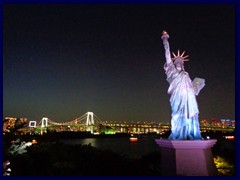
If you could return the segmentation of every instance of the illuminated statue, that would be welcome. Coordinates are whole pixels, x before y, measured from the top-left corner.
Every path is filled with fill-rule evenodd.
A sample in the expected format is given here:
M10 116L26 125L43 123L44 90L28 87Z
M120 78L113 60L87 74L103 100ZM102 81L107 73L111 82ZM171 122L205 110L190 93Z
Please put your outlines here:
M184 56L185 51L180 55L179 49L177 55L173 54L174 58L171 58L170 49L168 40L169 36L167 32L163 30L162 38L165 51L166 62L164 66L165 71L167 76L167 80L170 85L167 93L171 95L170 102L172 110L171 129L171 133L168 139L173 140L198 140L202 139L200 132L198 116L199 113L198 106L196 99L196 95L198 95L199 91L203 88L205 84L205 80L200 78L195 78L193 82L191 80L188 74L184 68L184 61L188 61L187 56Z

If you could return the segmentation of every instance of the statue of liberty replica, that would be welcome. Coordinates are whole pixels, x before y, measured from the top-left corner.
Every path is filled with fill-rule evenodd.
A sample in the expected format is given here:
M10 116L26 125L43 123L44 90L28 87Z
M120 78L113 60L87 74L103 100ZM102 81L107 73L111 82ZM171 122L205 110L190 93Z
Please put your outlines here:
M175 175L180 176L202 176L217 175L217 170L213 160L213 157L211 149L217 141L216 139L203 140L200 132L199 121L198 117L199 113L196 97L205 85L205 80L201 78L196 78L192 81L184 68L184 62L189 61L188 56L184 55L185 52L180 53L179 51L171 57L169 44L168 40L169 36L167 32L163 30L162 37L163 43L165 50L166 63L164 65L165 72L167 76L167 82L169 83L168 94L170 94L170 102L172 111L171 128L171 133L168 139L155 139L155 142L159 145L161 153L160 167L161 173L164 176L168 175L173 176Z
M169 36L167 32L163 30L162 37L163 43L165 50L165 54L166 62L164 66L165 72L167 76L167 80L170 85L168 90L168 94L170 94L170 101L172 112L171 117L172 115L171 124L171 133L168 139L171 140L201 140L202 138L200 132L199 121L198 116L199 112L196 97L201 89L205 86L205 80L200 78L196 78L192 81L189 76L189 74L185 71L184 66L184 61L189 61L188 56L184 56L185 52L180 55L180 51L178 49L177 55L173 53L173 58L171 58L169 42L168 43Z

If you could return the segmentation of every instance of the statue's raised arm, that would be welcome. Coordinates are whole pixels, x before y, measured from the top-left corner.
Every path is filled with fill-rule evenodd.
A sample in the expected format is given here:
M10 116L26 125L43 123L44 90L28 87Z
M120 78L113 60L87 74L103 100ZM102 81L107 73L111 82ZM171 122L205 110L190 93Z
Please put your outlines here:
M166 62L169 63L173 60L171 60L170 48L168 40L169 36L167 32L165 30L164 32L163 30L161 39L163 40L163 44L165 49L165 52Z

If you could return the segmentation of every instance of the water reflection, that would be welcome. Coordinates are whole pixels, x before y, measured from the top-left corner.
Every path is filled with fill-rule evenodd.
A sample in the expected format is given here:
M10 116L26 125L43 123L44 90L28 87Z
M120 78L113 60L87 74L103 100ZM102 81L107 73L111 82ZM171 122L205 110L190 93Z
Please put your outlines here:
M76 144L89 145L89 144L94 147L98 147L99 146L98 143L95 138L85 138L87 139L82 139L80 143L78 143Z
M94 147L104 150L110 149L111 150L121 155L128 157L134 158L138 158L154 151L160 151L160 149L155 142L155 138L153 137L138 137L138 141L136 142L130 142L129 138L127 137L122 137L120 138L94 138L76 139L72 139L62 140L63 143L75 145L74 144L90 145L89 144ZM235 174L234 164L227 161L223 157L217 156L214 157L214 162L217 168L218 172L220 176L230 176ZM221 142L219 139L220 146L224 151L225 153L226 149L230 149L235 147L233 142L228 141L224 141L224 143L220 143Z
M75 139L67 139L61 141L66 144L71 144L73 145L78 144L87 145L91 144L91 146L104 150L110 149L111 150L119 154L135 158L145 155L154 151L158 151L160 150L156 143L155 142L155 138L149 137L140 137L137 142L130 142L129 137L123 137L119 138L95 138Z

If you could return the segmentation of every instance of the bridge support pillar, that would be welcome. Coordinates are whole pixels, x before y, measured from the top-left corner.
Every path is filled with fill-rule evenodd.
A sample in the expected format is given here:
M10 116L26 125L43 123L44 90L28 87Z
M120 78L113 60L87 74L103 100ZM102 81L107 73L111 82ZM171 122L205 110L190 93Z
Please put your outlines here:
M94 121L93 112L87 112L87 118L86 125L93 125L94 123Z
M48 118L44 117L43 119L42 117L41 123L41 127L47 127L48 125Z

